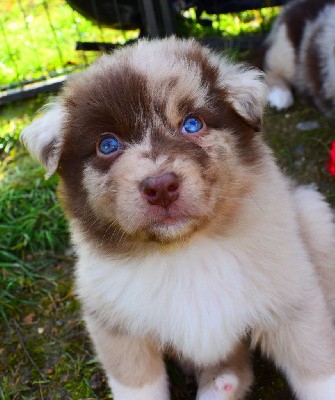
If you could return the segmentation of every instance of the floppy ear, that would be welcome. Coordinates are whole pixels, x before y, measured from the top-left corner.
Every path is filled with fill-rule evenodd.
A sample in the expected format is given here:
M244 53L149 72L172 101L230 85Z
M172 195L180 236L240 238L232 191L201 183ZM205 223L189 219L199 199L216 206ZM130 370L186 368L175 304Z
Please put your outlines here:
M22 131L20 138L23 143L33 158L37 160L45 167L46 171L45 178L48 179L56 172L58 166L63 138L62 137L62 127L66 114L63 106L58 102L47 105L42 111L43 115L37 118L28 126Z
M228 97L234 109L246 122L254 131L259 132L261 129L262 120L264 109L267 103L268 86L265 79L265 75L262 71L240 64L235 65L231 64L221 69L222 83L225 89L228 93Z

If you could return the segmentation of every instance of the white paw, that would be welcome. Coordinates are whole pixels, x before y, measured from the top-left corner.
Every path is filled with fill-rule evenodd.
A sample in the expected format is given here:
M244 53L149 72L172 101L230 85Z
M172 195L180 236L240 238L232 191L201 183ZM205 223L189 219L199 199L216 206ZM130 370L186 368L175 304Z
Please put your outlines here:
M114 400L170 400L168 385L167 377L165 373L164 373L155 381L138 388L131 387L125 386L120 383L110 375L108 379L113 395Z
M268 99L270 106L279 110L285 109L289 107L293 104L293 97L291 92L288 88L286 89L279 87L274 86L270 91L269 96L268 94Z
M224 373L213 380L213 383L204 387L200 389L197 395L197 400L233 400L236 392L238 383L238 379L235 374L231 373Z

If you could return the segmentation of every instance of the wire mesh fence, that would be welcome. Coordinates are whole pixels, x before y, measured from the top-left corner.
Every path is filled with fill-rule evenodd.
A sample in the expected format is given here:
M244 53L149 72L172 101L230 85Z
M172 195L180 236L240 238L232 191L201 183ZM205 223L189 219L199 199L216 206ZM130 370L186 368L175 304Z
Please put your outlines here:
M1 15L0 13L0 99L19 93L28 88L32 90L38 88L40 82L47 82L51 85L56 85L63 80L66 75L72 72L84 68L96 58L96 53L75 50L76 42L88 41L93 42L110 42L123 44L128 40L138 37L139 30L117 30L105 27L99 24L95 24L74 10L63 0L0 0Z
M286 0L210 0L206 1L156 0L18 0L0 0L0 104L30 96L42 91L48 91L59 87L68 74L86 67L100 54L90 50L107 51L116 44L122 45L137 38L141 35L156 36L169 34L173 31L185 36L209 37L222 45L222 38L226 38L225 47L236 47L238 34L240 43L244 40L243 31L263 31L277 11L266 9L240 14L221 14L225 12L283 4Z

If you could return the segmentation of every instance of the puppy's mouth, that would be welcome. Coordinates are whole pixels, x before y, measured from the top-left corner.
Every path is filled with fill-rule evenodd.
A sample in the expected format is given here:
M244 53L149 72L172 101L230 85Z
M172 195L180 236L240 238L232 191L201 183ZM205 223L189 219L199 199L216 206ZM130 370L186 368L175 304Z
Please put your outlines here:
M184 222L188 219L184 217L170 216L166 216L166 217L161 219L161 220L156 222L155 225L164 227L168 227L173 226L179 223L179 224Z
M156 219L148 224L145 228L149 235L154 237L160 240L166 240L170 241L175 239L180 238L190 233L195 229L196 225L196 219L190 216L170 215L168 212L166 215Z

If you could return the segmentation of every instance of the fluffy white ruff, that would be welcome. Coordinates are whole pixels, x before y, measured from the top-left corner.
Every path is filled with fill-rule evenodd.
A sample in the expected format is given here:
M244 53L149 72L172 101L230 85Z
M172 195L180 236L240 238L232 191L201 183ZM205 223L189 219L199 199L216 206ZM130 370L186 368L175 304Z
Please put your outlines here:
M147 400L151 399L160 400L169 400L170 396L169 397L168 383L166 374L162 374L156 381L150 384L145 385L140 388L134 388L122 385L116 380L111 376L108 377L109 384L112 390L114 400Z
M323 380L313 381L302 381L296 378L291 376L291 385L295 388L296 396L298 400L335 400L335 374Z
M273 87L270 91L268 97L269 105L274 108L278 110L282 110L287 108L291 106L294 102L292 94L290 90L279 87Z

